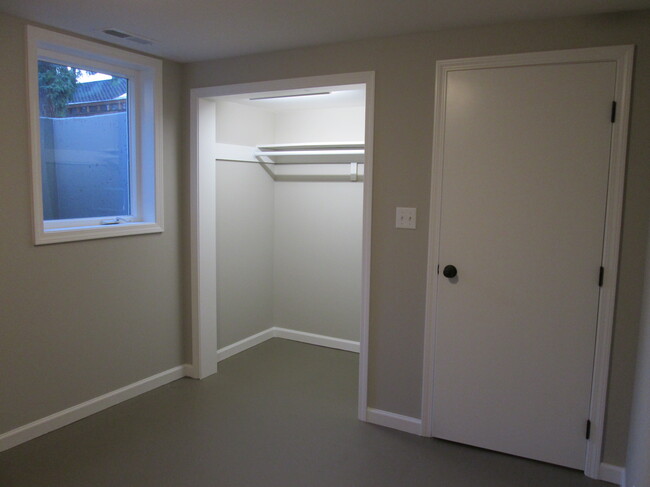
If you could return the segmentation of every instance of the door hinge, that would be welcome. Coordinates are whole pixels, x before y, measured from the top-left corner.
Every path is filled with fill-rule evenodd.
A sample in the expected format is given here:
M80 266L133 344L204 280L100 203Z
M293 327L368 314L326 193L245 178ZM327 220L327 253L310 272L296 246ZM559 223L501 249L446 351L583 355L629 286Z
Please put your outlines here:
M438 265L437 268L437 274L441 273L440 272L440 265Z
M617 104L616 101L614 101L612 102L611 113L611 123L615 123L616 117Z
M604 267L601 266L599 272L599 279L598 283L599 287L601 287L603 286L604 278Z
M587 420L586 429L586 439L588 440L590 439L591 425L591 421L589 420Z

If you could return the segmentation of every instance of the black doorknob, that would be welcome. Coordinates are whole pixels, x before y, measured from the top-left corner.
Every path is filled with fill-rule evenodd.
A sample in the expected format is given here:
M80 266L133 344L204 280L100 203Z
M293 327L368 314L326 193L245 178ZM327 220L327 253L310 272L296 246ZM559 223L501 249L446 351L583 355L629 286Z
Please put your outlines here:
M443 275L447 278L452 278L456 276L457 274L457 268L453 265L448 265L444 267L443 271Z

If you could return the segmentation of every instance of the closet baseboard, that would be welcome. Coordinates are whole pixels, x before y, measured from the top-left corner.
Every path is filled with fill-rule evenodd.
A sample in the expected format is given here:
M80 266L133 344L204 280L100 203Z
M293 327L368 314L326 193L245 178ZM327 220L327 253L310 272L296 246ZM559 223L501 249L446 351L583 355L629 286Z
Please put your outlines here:
M218 362L260 344L269 339L274 337L274 328L272 327L263 331L241 340L235 343L217 350L217 360Z
M360 347L359 342L316 334L278 327L273 327L274 335L276 337L316 345L342 350L359 353Z
M271 327L263 331L241 340L235 343L217 350L217 361L223 360L262 343L269 339L276 337L330 348L359 353L360 347L359 342L316 334L295 330L279 327Z
M598 479L618 485L624 487L626 486L625 468L618 466L605 463L600 464Z
M367 408L367 416L366 421L370 423L417 435L422 435L421 421L420 419L372 408Z

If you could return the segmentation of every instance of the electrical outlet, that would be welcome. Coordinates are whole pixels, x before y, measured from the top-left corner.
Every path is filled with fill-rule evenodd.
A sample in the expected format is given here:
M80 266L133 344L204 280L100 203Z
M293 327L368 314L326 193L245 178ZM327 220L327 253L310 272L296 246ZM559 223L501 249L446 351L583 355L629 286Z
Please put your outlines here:
M412 229L416 229L416 208L412 208L396 207L396 228Z

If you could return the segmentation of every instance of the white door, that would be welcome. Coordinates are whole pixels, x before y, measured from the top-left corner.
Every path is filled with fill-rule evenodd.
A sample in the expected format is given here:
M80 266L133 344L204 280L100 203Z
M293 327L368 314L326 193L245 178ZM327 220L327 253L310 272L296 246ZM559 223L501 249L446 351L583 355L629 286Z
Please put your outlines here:
M585 467L586 435L595 342L612 128L610 116L615 87L616 62L587 62L459 70L448 72L444 119L437 297L435 305L433 395L433 436L579 469ZM457 267L457 277L445 277L442 270L449 265Z

